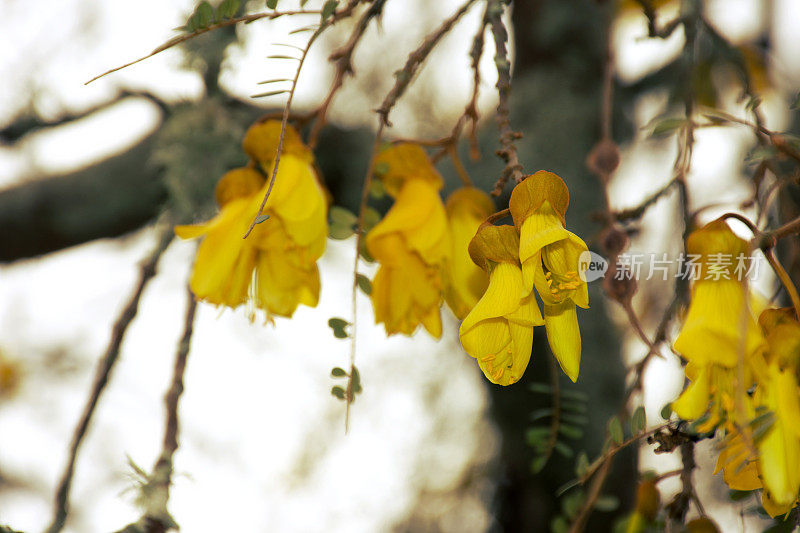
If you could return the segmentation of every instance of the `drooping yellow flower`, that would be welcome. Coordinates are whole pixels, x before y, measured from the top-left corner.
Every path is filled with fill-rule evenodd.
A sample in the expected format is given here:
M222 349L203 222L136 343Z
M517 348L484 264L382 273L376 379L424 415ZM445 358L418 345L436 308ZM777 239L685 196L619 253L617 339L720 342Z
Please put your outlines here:
M258 209L269 184L263 175L253 168L241 168L230 171L219 181L216 193L221 213L205 224L176 227L176 234L185 239L205 237L199 248L190 284L193 292L201 300L234 308L244 303L265 310L269 319L273 315L291 317L299 303L316 307L320 290L319 275L316 262L324 251L327 234L327 201L312 166L305 158L284 152L280 162L274 186L263 213L270 217L257 225L247 239L243 238ZM273 162L261 161L262 167L271 176ZM297 132L287 127L287 135L290 139ZM256 143L267 154L269 147ZM256 126L271 127L269 122Z
M489 272L489 285L482 297L461 323L459 332L461 343L467 353L478 360L481 370L491 382L501 385L509 385L518 381L524 373L530 359L533 339L533 327L544 324L535 296L525 289L518 255L519 239L517 232L512 226L497 226L485 225L480 228L470 244L469 251L474 262Z
M681 331L674 343L674 349L686 359L699 365L709 363L731 368L735 366L743 348L746 356L764 348L764 339L748 305L748 298L745 283L735 271L738 257L746 257L748 253L747 242L735 235L723 219L718 219L691 233L686 241L687 253L691 256L696 256L699 267L698 278L693 284L689 309Z
M800 488L800 392L794 368L781 369L777 361L773 361L769 366L767 382L763 384L765 407L774 414L774 422L762 439L758 440L759 466L764 486L769 492L770 497L777 506L793 504L797 499Z
M764 338L748 304L748 292L745 282L735 271L738 257L747 258L747 242L735 235L723 219L719 219L688 235L686 245L689 256L695 259L698 267L697 278L692 287L690 305L681 331L674 343L674 349L687 361L686 374L691 383L673 404L673 409L682 419L695 420L705 415L711 403L712 415L703 428L710 429L733 413L736 393L734 367L742 356L746 391L763 370Z
M452 257L447 269L447 284L445 294L446 302L457 317L462 320L476 304L488 286L488 275L474 263L469 255L468 246L481 224L494 210L494 204L488 195L481 190L471 187L465 187L455 191L447 198L446 209L452 244Z
M562 369L572 381L576 381L579 373L581 352L581 341L575 305L588 309L588 288L579 271L579 257L588 247L579 237L565 229L565 215L569 202L568 189L561 178L550 172L540 171L528 177L515 187L511 195L509 206L514 222L520 233L520 248L519 252L525 289L531 293L535 287L543 303L544 317L549 344Z
M440 338L442 330L440 311L444 288L443 273L450 254L450 242L445 210L438 192L444 184L420 146L402 143L384 150L376 159L376 165L386 166L386 171L382 178L387 192L395 198L395 203L383 219L366 236L367 251L381 265L372 283L371 297L375 313L376 323L383 323L387 334L402 333L410 336L421 323L433 337Z

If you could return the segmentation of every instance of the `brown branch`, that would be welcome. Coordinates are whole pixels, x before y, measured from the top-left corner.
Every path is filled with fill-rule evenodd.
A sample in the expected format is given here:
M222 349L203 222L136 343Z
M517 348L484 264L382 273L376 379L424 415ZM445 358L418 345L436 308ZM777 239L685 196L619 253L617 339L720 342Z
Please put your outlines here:
M313 113L315 120L309 135L308 144L312 149L317 145L319 133L326 122L328 110L335 96L344 83L345 76L354 74L352 59L354 51L367 29L371 20L380 16L384 7L386 0L377 0L368 8L357 22L354 29L345 45L335 51L330 55L329 60L335 63L335 69L334 79L324 100Z
M67 462L56 492L52 522L48 529L48 533L59 533L64 526L69 510L69 493L74 472L78 451L87 431L100 397L109 380L111 372L118 358L123 339L128 327L136 316L143 291L150 280L155 276L157 264L161 256L173 238L173 229L169 223L159 234L157 245L141 266L137 286L113 327L110 341L104 356L98 363L92 388L86 405L74 433L69 450Z
M515 183L519 183L524 179L523 168L518 158L517 149L514 142L523 135L512 129L510 123L509 99L511 87L511 65L507 51L508 34L502 19L504 8L503 3L499 0L490 0L487 12L496 47L495 60L498 76L496 86L498 93L497 119L501 148L495 152L506 164L499 179L496 183L492 195L499 197L509 179L513 178Z
M644 14L647 19L648 31L648 36L652 38L666 39L670 37L675 30L683 21L680 17L673 20L668 23L662 28L658 28L657 21L657 12L649 0L635 0L642 8Z
M188 285L186 290L187 306L184 321L182 337L177 347L171 384L164 397L164 401L166 417L164 434L161 453L154 466L152 476L148 484L147 489L152 495L148 501L149 507L142 519L149 533L160 533L168 530L172 527L173 523L167 509L173 469L173 456L178 448L179 418L178 408L180 398L184 389L183 378L190 349L197 306L197 301Z
M407 88L428 56L444 35L448 33L459 19L465 14L476 0L467 0L452 16L445 20L439 28L427 36L419 47L410 54L404 67L395 74L396 80L394 85L384 99L382 104L376 111L380 117L381 123L388 127L392 125L388 118L391 110Z
M226 20L216 23L190 33L177 36L167 41L148 54L123 65L113 68L95 77L84 83L87 85L109 74L123 69L143 61L166 50L193 38L208 32L221 28L234 25L242 22L249 23L261 19L266 18L271 20L282 16L301 15L320 15L322 11L317 11L295 10L297 11L270 12L260 13L247 15Z

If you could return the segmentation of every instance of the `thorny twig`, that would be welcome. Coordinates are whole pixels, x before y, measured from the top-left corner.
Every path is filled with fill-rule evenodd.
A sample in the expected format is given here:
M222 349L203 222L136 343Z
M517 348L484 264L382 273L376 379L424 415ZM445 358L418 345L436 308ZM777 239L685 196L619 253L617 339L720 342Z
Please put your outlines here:
M346 44L332 53L329 58L335 65L334 79L326 97L313 113L315 120L309 135L308 144L312 149L316 146L319 134L326 121L328 110L335 96L344 83L345 77L354 73L352 58L354 51L367 29L371 20L380 17L386 0L375 0L359 19Z
M197 306L197 302L190 288L186 287L187 305L184 321L183 333L177 347L171 384L164 397L165 411L165 428L161 453L154 466L152 475L142 490L147 492L147 510L139 523L147 533L164 533L175 526L167 508L173 471L173 456L178 448L179 420L179 401L184 389L183 378L190 349Z
M448 33L459 19L465 14L476 0L467 0L456 12L443 22L437 30L427 36L419 47L410 54L404 67L395 74L396 80L394 85L376 111L379 115L382 124L390 127L389 114L397 101L403 94L430 53L444 35Z
M133 293L114 324L110 341L103 358L98 362L92 387L89 398L73 435L69 450L67 462L56 492L52 522L48 529L48 533L58 533L64 527L69 509L69 495L78 452L89 426L100 397L108 382L114 366L119 356L124 335L137 313L141 297L149 281L155 276L157 263L174 236L171 225L167 224L159 233L157 245L140 267L139 279Z
M487 12L496 47L495 62L497 68L498 78L496 85L498 92L497 120L500 137L501 148L495 153L507 163L492 192L495 197L500 195L509 179L513 179L515 183L519 183L525 178L522 165L519 161L515 141L522 137L521 133L512 129L509 116L510 112L508 103L511 87L511 65L507 51L508 33L502 18L504 9L502 0L490 0Z

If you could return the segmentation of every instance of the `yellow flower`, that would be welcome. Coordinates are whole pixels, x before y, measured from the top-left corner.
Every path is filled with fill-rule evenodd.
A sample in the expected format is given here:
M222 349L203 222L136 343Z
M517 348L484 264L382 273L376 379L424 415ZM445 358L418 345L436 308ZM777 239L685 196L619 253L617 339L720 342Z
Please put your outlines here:
M268 120L263 122L258 122L250 126L244 137L242 145L244 152L254 160L260 163L269 165L276 157L281 127L281 120ZM314 161L313 154L309 148L304 144L298 132L292 126L286 126L282 148L282 155L292 155L310 164Z
M747 304L748 297L744 280L739 280L735 270L738 255L747 256L747 243L733 233L723 219L718 219L689 235L686 245L688 254L698 256L699 274L693 285L689 309L681 331L673 346L685 359L700 364L714 364L730 368L736 366L738 358L743 349L746 358L764 348L763 337Z
M755 490L762 487L759 475L756 458L752 453L745 440L739 432L735 429L727 435L722 448L718 456L714 474L722 470L725 482L731 490L747 491Z
M581 341L575 305L588 309L588 288L579 271L579 256L588 250L586 244L577 236L565 229L565 213L569 203L569 193L562 179L551 172L540 171L528 177L513 189L509 203L515 226L520 230L520 247L519 252L525 289L529 293L535 288L543 302L544 318L549 344L562 369L573 382L578 379L581 353Z
M777 361L773 361L768 368L768 382L764 384L764 406L774 414L774 422L762 439L758 440L759 466L764 486L773 502L779 506L793 504L797 498L800 490L800 394L794 368L782 370Z
M284 152L280 161L274 187L263 212L270 217L257 225L247 239L242 239L260 206L268 184L261 173L251 168L233 169L218 182L216 193L221 213L205 224L175 227L176 235L186 239L205 237L199 248L190 284L193 292L201 300L234 308L246 302L266 311L268 319L273 315L290 317L299 304L317 306L320 286L316 262L324 251L327 234L327 201L312 166L305 158ZM287 139L297 134L291 129L287 129ZM273 162L265 170L271 176ZM265 166L270 162L260 161ZM267 149L260 145L266 154Z
M489 283L488 288L476 305L463 320L459 332L461 343L467 353L476 358L482 371L491 382L501 385L509 385L518 381L524 373L530 359L533 339L533 327L544 323L534 295L525 289L518 257L519 238L515 229L510 226L496 226L486 225L481 227L468 248L473 261L489 273Z
M418 145L400 144L387 149L376 158L376 164L388 166L383 178L387 190L395 199L395 203L383 219L366 236L367 251L379 262L380 267L372 283L373 288L371 295L377 323L383 323L387 334L402 333L410 336L421 323L432 336L439 338L442 332L440 310L443 288L443 272L450 253L450 243L445 210L438 192L443 183L422 149Z
M494 204L487 194L475 188L467 187L456 190L447 198L446 209L452 242L452 257L447 270L448 275L445 298L452 311L459 319L463 319L476 304L486 289L488 282L488 275L473 262L469 255L468 246L480 225L494 210Z

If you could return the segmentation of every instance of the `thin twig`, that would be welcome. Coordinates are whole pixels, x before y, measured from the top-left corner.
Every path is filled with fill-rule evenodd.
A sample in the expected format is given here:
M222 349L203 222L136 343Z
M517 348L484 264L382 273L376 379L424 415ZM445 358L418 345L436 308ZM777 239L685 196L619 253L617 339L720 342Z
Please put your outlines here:
M179 415L178 411L179 401L184 389L183 378L190 349L197 306L197 301L189 287L187 287L187 306L184 321L182 336L177 348L171 384L164 397L164 401L166 417L164 434L161 453L153 469L152 477L149 484L153 494L150 500L151 506L147 511L143 519L146 523L162 522L163 531L167 531L171 522L167 508L173 470L173 457L179 445L178 441L179 427ZM165 524L166 517L169 521Z
M500 195L509 179L513 179L515 183L519 183L525 178L522 165L519 161L515 141L522 137L521 133L512 129L510 122L509 98L511 89L511 65L507 51L508 33L502 18L504 6L500 0L490 0L488 14L496 49L495 60L498 76L496 87L498 92L497 119L501 148L495 152L506 164L492 192L495 197Z
M362 189L356 229L356 237L351 298L352 321L351 330L350 368L346 390L346 405L345 432L349 430L350 407L354 398L354 384L353 377L355 373L356 340L357 336L357 303L358 281L358 269L364 233L364 224L366 211L373 175L373 170L382 140L384 122L380 120L372 148L367 171Z
M68 454L68 459L56 492L52 522L48 529L48 533L59 533L65 524L69 509L69 495L78 452L89 426L101 395L109 380L111 372L118 358L125 333L136 315L142 294L149 281L155 276L157 263L174 236L172 227L168 224L159 234L157 245L145 261L141 264L138 282L134 291L118 318L113 327L110 342L103 357L98 363L93 384L89 398L73 435Z
M221 28L234 25L242 22L249 23L263 18L274 19L282 16L301 15L320 15L322 11L316 10L317 11L295 10L297 11L268 12L246 15L222 21L208 26L190 33L177 36L167 41L148 54L123 65L114 68L94 77L85 83L85 86L109 74L123 69L143 61L166 50L193 38L208 32Z
M428 56L444 35L448 33L459 19L465 14L476 0L467 0L452 16L445 20L437 30L427 36L419 47L410 54L404 67L396 73L396 82L384 99L380 107L376 110L383 125L391 127L389 114L397 101L403 94Z
M357 5L357 1L353 0L343 9L337 12L321 23L311 36L303 50L294 76L292 80L291 88L288 94L287 101L283 109L280 132L276 154L270 179L267 189L257 212L242 239L246 239L250 234L258 222L269 198L275 183L280 161L285 135L286 129L291 111L292 102L296 91L298 80L309 51L312 45L321 34L331 25L336 21L350 15Z
M317 145L319 133L326 122L328 110L335 96L344 83L345 77L354 73L352 58L354 51L367 29L371 20L380 16L384 7L386 0L375 0L363 14L357 22L354 29L345 45L331 54L329 60L335 63L335 72L333 81L326 97L313 113L315 120L309 135L308 144L312 149Z

